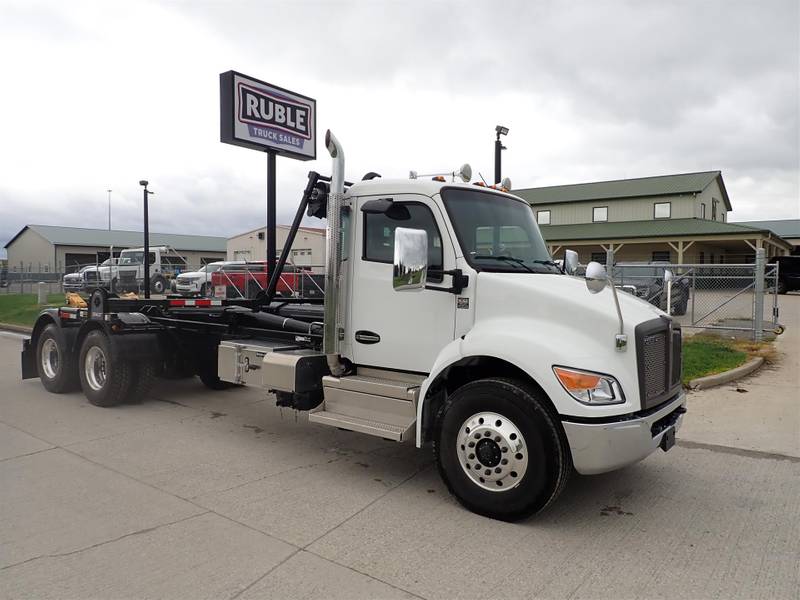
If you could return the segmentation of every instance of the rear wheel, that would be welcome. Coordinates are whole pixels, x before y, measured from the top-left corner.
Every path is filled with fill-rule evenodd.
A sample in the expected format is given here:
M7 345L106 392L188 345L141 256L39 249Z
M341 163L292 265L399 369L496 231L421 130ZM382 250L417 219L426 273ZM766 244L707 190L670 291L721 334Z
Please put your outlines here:
M84 394L89 402L97 406L106 407L114 406L127 400L132 381L132 364L113 354L109 338L102 331L96 330L90 332L84 339L79 356L79 370L81 384Z
M151 292L157 294L162 294L165 292L167 285L166 280L162 276L158 275L153 279L151 281Z
M787 286L785 282L779 280L777 284L777 293L780 294L786 294L788 290L787 291Z
M55 324L48 324L42 332L37 342L37 370L41 381L46 390L52 393L63 393L76 390L79 386L77 369L74 358L66 344L60 331Z
M128 402L135 403L145 400L149 395L155 382L156 372L156 368L154 363L150 361L143 361L136 364L132 367L132 381L128 396Z
M206 297L207 295L207 285L204 283L203 283L200 288L199 295L202 297Z
M471 511L500 520L515 521L541 511L556 499L565 486L572 468L571 457L564 433L547 407L547 401L541 392L517 381L505 379L485 379L466 384L451 395L440 409L437 435L434 442L434 452L441 477L458 501Z

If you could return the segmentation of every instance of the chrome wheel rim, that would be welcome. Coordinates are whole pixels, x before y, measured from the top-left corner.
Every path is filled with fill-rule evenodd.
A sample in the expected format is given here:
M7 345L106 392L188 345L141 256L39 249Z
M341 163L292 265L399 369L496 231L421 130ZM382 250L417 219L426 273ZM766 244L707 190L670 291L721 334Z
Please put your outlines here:
M97 346L92 346L87 352L84 364L84 371L86 380L92 390L99 391L104 387L107 378L106 365L106 357L102 349Z
M53 338L47 338L42 345L41 360L42 368L47 378L54 379L57 375L60 362L60 358L58 346Z
M527 470L528 462L528 449L524 438L520 431L512 421L504 416L493 412L480 412L466 419L460 428L456 443L457 454L461 467L474 484L485 490L502 493L513 489L520 484Z

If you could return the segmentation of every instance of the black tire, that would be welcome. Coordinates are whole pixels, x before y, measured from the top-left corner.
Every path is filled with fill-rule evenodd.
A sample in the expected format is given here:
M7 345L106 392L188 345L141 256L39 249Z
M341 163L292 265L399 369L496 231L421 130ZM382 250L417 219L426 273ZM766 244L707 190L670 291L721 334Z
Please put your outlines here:
M132 369L132 381L128 395L127 402L132 403L138 403L143 401L148 398L155 382L156 374L156 368L154 363L150 361L142 361L134 365Z
M82 344L79 356L78 371L83 392L89 402L95 406L106 407L114 406L127 400L132 382L132 364L113 352L109 338L101 331L95 330L88 333ZM96 348L100 355L93 365L87 365L87 357Z
M788 291L786 282L782 281L779 280L777 284L777 293L782 295L787 293Z
M221 380L216 373L209 370L205 370L198 373L199 378L206 387L213 390L221 390L228 389L234 386L235 384Z
M200 288L199 295L199 296L203 298L207 296L207 287L206 283L203 283Z
M151 293L160 294L166 293L167 285L166 280L162 276L158 275L152 279L150 283L151 289Z
M476 513L492 518L507 521L517 521L541 511L551 504L562 492L572 471L571 454L563 431L547 400L539 390L514 380L495 378L479 380L466 384L454 392L440 408L434 444L434 453L440 475L450 491L463 506ZM491 413L501 416L495 424L505 418L504 427L510 424L518 433L507 439L517 440L527 452L525 470L519 478L513 470L501 476L505 486L501 492L482 488L497 483L487 480L480 484L467 474L466 465L478 467L477 476L481 476L487 466L489 471L497 470L501 464L477 458L464 446L464 467L459 456L460 441L465 441L467 431L461 429L469 419L481 413ZM513 457L501 449L513 444L498 436L489 438L500 442L495 448L497 460ZM526 457L521 453L515 453L514 459L520 461ZM477 454L483 441L482 436L474 450ZM513 468L519 462L511 462L507 468Z
M40 380L47 391L59 394L74 391L80 388L75 357L70 348L66 348L66 343L58 327L51 323L45 327L38 338L36 350L37 370ZM47 352L48 356L44 357L42 352Z

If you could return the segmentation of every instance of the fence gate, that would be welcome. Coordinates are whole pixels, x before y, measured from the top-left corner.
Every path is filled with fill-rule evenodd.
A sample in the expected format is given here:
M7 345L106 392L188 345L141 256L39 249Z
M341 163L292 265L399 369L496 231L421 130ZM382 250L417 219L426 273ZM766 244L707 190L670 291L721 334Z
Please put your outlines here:
M619 289L635 295L671 314L682 327L726 331L760 341L764 332L778 329L778 306L777 299L778 265L766 265L764 251L758 250L755 264L720 264L614 263L610 259L607 264L613 265L609 270L615 285ZM667 285L664 275L667 270L672 272L672 281Z

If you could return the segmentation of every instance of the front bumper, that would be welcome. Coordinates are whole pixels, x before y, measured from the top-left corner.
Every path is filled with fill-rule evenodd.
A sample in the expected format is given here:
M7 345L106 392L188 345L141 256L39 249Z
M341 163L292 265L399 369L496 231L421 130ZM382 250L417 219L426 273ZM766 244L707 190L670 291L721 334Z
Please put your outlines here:
M177 280L175 287L176 292L183 294L195 294L199 293L200 289L200 285L194 282L190 283L185 283Z
M566 421L562 422L571 449L573 464L578 472L585 475L602 473L618 469L642 460L659 447L666 432L671 429L678 430L682 423L686 400L685 392L681 391L677 396L657 410L644 416L611 422L594 423Z
M82 291L85 287L85 283L81 281L77 282L62 282L62 287L65 292L70 291Z

